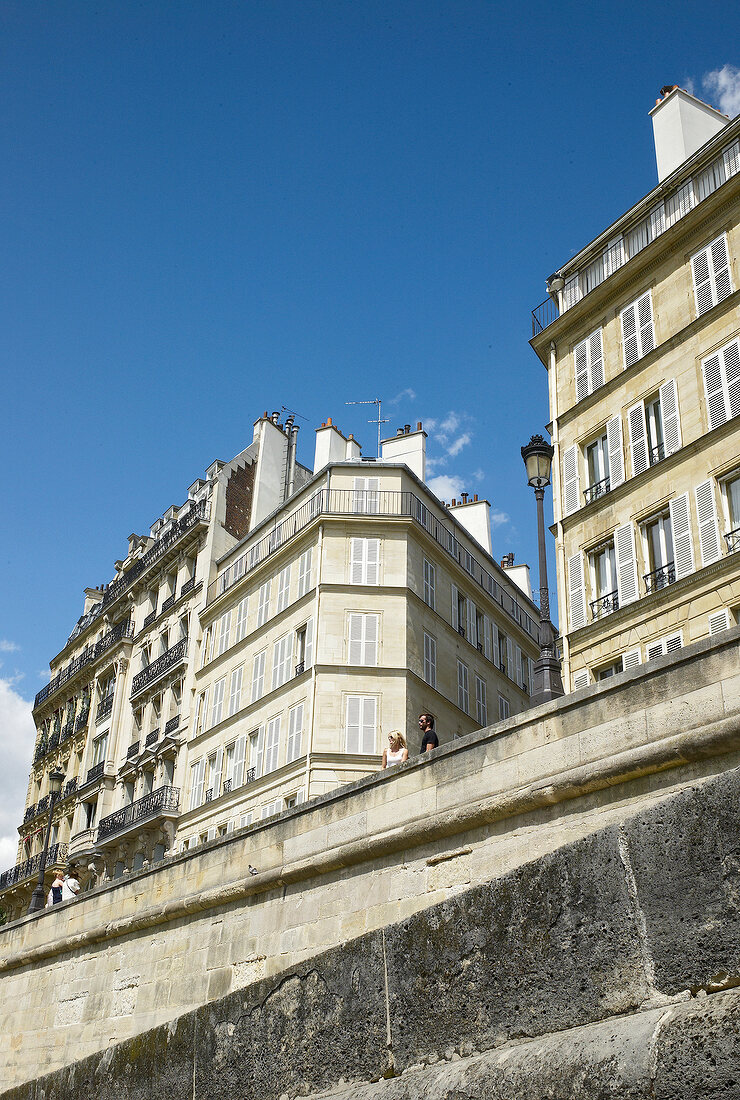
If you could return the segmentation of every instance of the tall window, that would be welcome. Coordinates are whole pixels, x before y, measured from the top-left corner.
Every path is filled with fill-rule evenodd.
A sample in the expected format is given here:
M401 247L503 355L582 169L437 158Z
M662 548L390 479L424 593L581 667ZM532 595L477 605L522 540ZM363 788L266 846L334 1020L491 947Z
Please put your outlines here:
M270 581L268 580L259 588L257 622L257 627L262 626L267 620L269 616L270 588Z
M211 722L211 726L214 726L222 720L226 679L225 677L214 683Z
M241 642L247 633L248 598L246 595L240 602L236 611L235 634L235 643Z
M740 549L740 473L736 473L723 484L729 526L725 535L728 551L731 552Z
M425 558L423 563L424 577L424 602L433 610L435 609L436 591L436 570L434 565Z
M424 634L424 679L431 687L436 688L436 652L437 648L435 638L426 632Z
M510 715L510 705L508 700L501 695L498 696L499 718L500 720L507 719Z
M622 311L621 316L622 337L624 364L625 368L632 365L651 351L654 346L653 320L651 294L647 291Z
M376 538L350 538L350 584L377 585L379 581L379 550L380 540Z
M608 442L606 432L585 447L585 455L588 478L588 487L585 491L584 496L587 504L610 489L609 479Z
M480 726L487 725L487 690L485 681L476 675L475 679L476 691L476 718Z
M593 619L597 619L618 609L619 605L618 600L616 562L613 538L607 543L590 553L591 585L595 598L590 604Z
M293 634L286 634L275 642L273 650L272 679L272 691L282 685L291 677L293 649Z
M353 511L357 513L374 514L378 513L379 479L371 477L355 477L354 481L353 504Z
M264 650L254 656L253 663L251 698L251 702L257 701L264 693L264 680L266 656L266 650Z
M288 732L286 748L286 763L291 762L299 757L301 753L301 748L303 725L303 720L304 704L301 702L289 710L288 717Z
M648 593L664 588L675 580L674 556L671 523L669 514L665 513L654 517L643 524L642 529L644 544L645 560L650 569L644 577Z
M278 579L277 610L278 613L284 610L287 606L289 601L290 581L291 568L289 563L279 574Z
M228 647L230 634L231 620L231 609L222 615L219 619L216 652L217 657L224 653Z
M295 660L296 664L295 673L299 675L313 664L313 647L314 621L312 617L301 627L296 631L295 652Z
M733 291L729 262L726 233L721 235L691 258L691 264L697 317L729 296Z
M657 393L650 396L629 409L627 417L633 474L637 475L679 449L681 442L676 380L669 380L660 387Z
M280 715L268 720L265 737L265 744L263 764L263 775L271 771L276 769L278 765L280 733L281 727L281 716Z
M241 665L233 670L231 674L228 713L230 717L240 709L243 672L243 666Z
M374 754L377 750L377 696L349 695L346 701L345 736L345 746L348 753Z
M204 795L204 787L206 763L206 759L202 758L192 764L190 770L190 802L189 807L191 810L196 808L202 804Z
M244 772L246 752L246 736L242 735L226 747L225 774L225 790L229 791L238 789L244 783Z
M457 665L458 695L458 705L465 713L469 713L469 681L468 668L462 661L458 660Z
M349 636L348 651L348 663L354 665L363 665L374 666L378 664L379 614L358 613L352 612L348 614L348 632Z
M599 328L574 348L576 392L576 400L579 401L604 383L604 367L601 329Z
M254 768L255 774L255 778L259 778L263 773L265 730L264 723L249 734L250 756L250 765Z
M740 414L740 343L735 339L702 362L709 425L712 430Z
M299 562L298 591L298 598L302 597L311 588L312 556L312 548L310 547L302 553Z

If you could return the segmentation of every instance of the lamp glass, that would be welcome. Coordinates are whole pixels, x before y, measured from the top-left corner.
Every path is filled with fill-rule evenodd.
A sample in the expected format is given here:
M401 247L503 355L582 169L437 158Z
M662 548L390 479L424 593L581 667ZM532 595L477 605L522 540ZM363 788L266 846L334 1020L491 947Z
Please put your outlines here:
M50 792L57 795L60 791L64 780L64 774L60 771L53 771L49 773L49 780Z
M550 481L552 458L554 451L553 447L540 436L534 436L528 445L521 449L522 455L525 465L529 485L535 488L540 488L549 485Z

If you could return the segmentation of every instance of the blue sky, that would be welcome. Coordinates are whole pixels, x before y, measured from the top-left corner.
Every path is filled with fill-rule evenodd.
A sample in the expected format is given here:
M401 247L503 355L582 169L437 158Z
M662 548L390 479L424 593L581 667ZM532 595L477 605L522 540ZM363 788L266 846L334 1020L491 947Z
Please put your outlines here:
M546 374L529 347L530 310L544 298L544 278L656 184L650 110L663 83L691 84L703 98L736 102L738 56L730 55L737 5L574 4L453 2L192 2L45 3L5 0L0 9L2 287L0 313L4 421L2 433L4 535L0 557L0 712L6 756L32 736L22 705L42 684L82 607L82 588L109 580L130 531L144 531L216 457L229 459L250 441L255 416L284 405L300 414L299 458L311 465L314 428L328 416L374 451L372 411L343 402L382 396L390 435L402 422L437 421L428 446L440 487L486 494L497 516L493 552L536 563L535 511L518 449L548 421ZM725 83L702 83L720 69Z

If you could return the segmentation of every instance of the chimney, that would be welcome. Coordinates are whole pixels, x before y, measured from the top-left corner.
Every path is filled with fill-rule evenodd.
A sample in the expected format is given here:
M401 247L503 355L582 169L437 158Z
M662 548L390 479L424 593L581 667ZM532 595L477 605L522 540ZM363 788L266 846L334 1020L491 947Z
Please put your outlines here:
M85 588L84 595L83 615L87 615L90 611L102 601L104 593L102 584L100 588Z
M398 462L406 465L421 481L425 481L426 469L426 442L427 434L423 430L421 422L418 422L416 431L411 432L411 425L407 424L397 429L396 435L381 442L381 460L385 462Z
M515 557L514 553L509 553L501 559L501 567L516 586L531 600L532 594L529 566L527 564L523 564L516 566L514 564Z
M661 90L661 96L649 113L652 117L658 177L660 183L729 123L729 119L720 112L679 87L666 85Z
M346 442L346 461L359 461L361 457L361 448L358 442L354 438L353 434L350 433Z
M316 438L314 468L314 474L331 463L344 461L346 457L347 441L339 429L333 425L332 418L328 417L326 421L316 432Z
M485 549L488 554L492 556L492 546L490 526L490 503L486 500L468 500L468 494L463 492L461 501L452 500L450 510L463 528Z

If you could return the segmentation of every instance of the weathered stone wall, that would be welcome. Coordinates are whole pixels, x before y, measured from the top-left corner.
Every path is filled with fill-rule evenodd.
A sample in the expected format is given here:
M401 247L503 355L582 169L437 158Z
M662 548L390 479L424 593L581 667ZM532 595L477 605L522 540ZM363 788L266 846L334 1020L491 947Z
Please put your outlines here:
M686 1098L707 1095L735 1100L740 1092L740 993L732 989L707 996L706 990L740 984L740 920L735 907L740 863L736 808L740 797L740 771L698 783L570 845L381 930L372 932L66 1069L4 1094L5 1100L139 1100L291 1098L334 1089L331 1095L384 1100L491 1098Z
M735 854L731 843L737 778L710 779L740 765L740 632L736 631L446 746L429 757L362 781L263 825L255 826L0 931L0 1048L4 1081L9 1085L70 1064L125 1039L135 1042L131 1050L165 1044L169 1063L181 1040L192 1090L192 1047L182 1038L187 1021L168 1027L181 1014L212 1002L197 1019L206 1027L213 1004L232 1005L218 1034L224 1036L264 1004L283 1005L277 1014L255 1025L261 1063L272 1066L271 1038L287 1026L312 983L346 1066L318 1088L381 1071L390 1002L397 1065L575 1027L637 1011L737 963L727 959L727 929L734 934ZM661 818L683 797L693 812ZM162 1023L169 1025L146 1040L134 1038ZM388 973L379 968L384 938ZM675 925L686 901L691 913ZM358 1034L368 1051L357 1054Z

